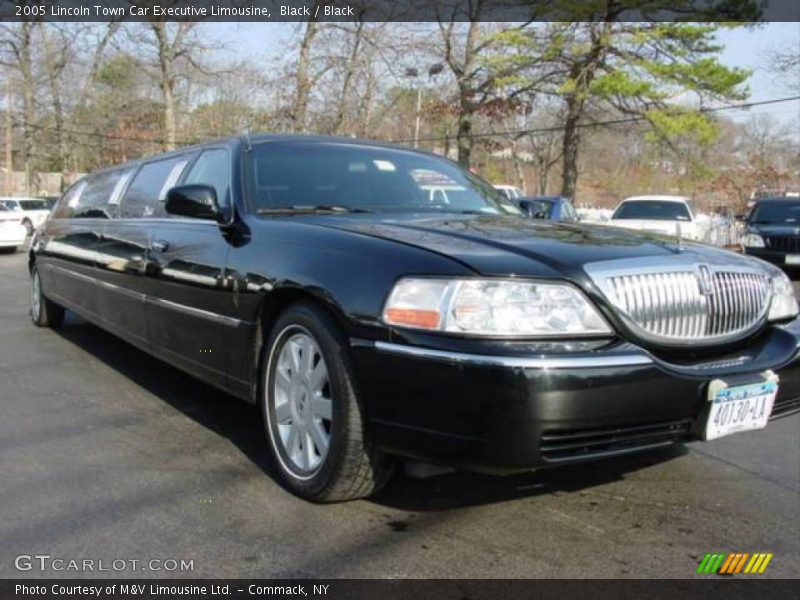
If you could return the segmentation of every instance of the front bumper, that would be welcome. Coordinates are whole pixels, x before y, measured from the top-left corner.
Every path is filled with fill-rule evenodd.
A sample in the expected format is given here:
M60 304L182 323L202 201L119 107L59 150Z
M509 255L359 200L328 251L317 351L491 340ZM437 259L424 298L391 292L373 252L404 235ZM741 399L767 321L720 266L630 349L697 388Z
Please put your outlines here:
M530 354L507 346L505 354L465 352L407 343L353 341L355 366L365 404L372 438L388 452L423 460L498 471L511 471L582 461L655 448L697 438L707 410L707 386L712 379L721 378L739 382L753 380L769 368L781 376L772 418L800 412L800 362L797 357L800 326L797 320L783 327L771 327L747 346L727 355L690 362L670 362L629 343L617 342L592 351Z
M758 248L747 247L743 248L744 254L755 257L770 263L786 271L792 272L800 270L800 264L787 264L786 259L787 254L799 254L797 253L788 253L784 251L768 249L769 248Z

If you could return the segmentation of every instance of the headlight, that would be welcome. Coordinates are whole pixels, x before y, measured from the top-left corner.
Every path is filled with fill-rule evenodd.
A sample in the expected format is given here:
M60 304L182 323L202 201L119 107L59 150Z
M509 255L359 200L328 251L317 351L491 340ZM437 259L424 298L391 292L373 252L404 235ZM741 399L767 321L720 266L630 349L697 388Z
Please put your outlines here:
M502 280L432 279L405 278L397 283L390 295L383 312L383 319L387 324L402 327L471 335L528 337L597 334L611 334L612 330L596 309L579 290L570 285Z
M772 298L768 318L769 321L783 320L795 317L798 313L798 304L793 285L787 276L782 272L774 275L772 281Z
M743 247L763 248L765 245L763 238L757 234L750 233L743 236L741 243Z

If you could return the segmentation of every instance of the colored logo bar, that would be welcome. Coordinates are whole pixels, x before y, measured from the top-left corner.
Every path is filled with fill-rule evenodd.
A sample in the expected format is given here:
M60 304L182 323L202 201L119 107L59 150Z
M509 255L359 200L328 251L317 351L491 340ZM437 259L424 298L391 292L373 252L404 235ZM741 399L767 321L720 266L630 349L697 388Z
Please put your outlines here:
M773 553L707 553L702 560L699 565L696 572L706 574L762 574L773 557Z

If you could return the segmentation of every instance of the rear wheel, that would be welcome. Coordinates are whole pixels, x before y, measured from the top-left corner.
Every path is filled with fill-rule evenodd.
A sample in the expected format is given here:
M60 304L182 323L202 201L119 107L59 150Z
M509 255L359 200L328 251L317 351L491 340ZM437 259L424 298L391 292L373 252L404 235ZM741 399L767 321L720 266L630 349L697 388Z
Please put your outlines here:
M262 378L261 405L271 451L279 473L286 486L297 495L318 502L331 502L348 500L369 496L387 482L391 474L391 464L388 458L371 444L365 432L364 416L354 379L347 346L335 323L326 313L308 302L290 306L277 320L265 348L265 358L262 362Z
M43 293L41 279L37 267L34 265L31 271L31 317L34 324L40 327L58 327L63 323L65 312L64 308L48 299Z

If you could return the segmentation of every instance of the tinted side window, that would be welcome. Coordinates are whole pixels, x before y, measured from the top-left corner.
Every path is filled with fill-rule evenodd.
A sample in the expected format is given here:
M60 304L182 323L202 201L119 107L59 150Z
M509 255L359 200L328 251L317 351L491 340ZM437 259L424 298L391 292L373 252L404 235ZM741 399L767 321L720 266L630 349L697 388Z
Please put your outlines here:
M167 190L176 184L189 160L187 156L180 156L163 160L151 162L143 165L135 175L122 200L121 209L121 216L124 218L165 217L164 204Z
M125 179L122 169L98 174L88 178L86 186L74 207L71 216L73 218L113 218L117 216L117 207L114 203L114 197L120 185Z
M220 206L228 206L230 202L230 179L231 171L229 155L227 149L211 149L203 152L194 164L188 174L184 183L189 184L204 184L215 188L217 199Z
M81 198L83 192L87 185L88 179L83 179L69 188L58 201L53 211L53 218L71 218Z

